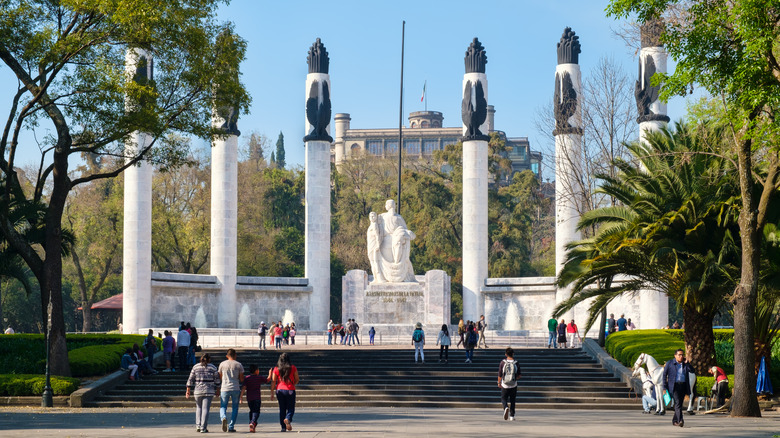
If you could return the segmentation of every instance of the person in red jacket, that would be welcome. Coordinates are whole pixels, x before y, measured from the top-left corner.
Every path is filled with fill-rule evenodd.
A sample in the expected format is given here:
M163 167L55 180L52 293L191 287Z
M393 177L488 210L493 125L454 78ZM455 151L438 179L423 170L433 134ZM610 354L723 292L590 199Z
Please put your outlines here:
M712 388L713 393L717 394L717 400L715 408L721 407L725 402L725 397L728 390L728 378L725 372L721 368L716 366L711 366L708 372L715 377L715 383Z
M569 348L575 348L575 340L579 340L581 345L581 338L574 320L572 319L567 326L567 332L569 344Z

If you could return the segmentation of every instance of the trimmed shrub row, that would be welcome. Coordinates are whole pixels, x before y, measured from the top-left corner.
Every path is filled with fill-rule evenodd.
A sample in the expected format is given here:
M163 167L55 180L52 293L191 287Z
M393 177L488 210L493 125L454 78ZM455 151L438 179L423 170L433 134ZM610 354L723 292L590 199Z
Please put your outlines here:
M0 374L0 395L5 396L22 396L41 395L45 386L45 376L26 374ZM65 377L51 376L50 382L54 395L68 395L78 389L79 383L79 379Z
M126 348L130 348L134 343L138 343L144 352L143 343L145 336L141 335L68 334L66 337L71 368L74 376L89 376L105 374L119 368L120 359ZM0 336L0 369L12 374L41 374L45 372L45 340L43 334L15 334ZM161 340L157 339L159 350L161 346Z

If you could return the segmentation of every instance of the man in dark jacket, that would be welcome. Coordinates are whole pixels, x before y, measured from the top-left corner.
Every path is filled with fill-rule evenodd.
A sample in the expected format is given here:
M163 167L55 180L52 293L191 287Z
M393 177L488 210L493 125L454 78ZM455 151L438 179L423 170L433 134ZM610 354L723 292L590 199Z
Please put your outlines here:
M674 408L673 425L683 427L684 423L683 416L683 402L686 395L691 396L689 377L689 373L694 373L692 366L684 359L684 350L678 349L675 353L674 358L669 360L664 367L663 381L666 389L672 396L674 401Z

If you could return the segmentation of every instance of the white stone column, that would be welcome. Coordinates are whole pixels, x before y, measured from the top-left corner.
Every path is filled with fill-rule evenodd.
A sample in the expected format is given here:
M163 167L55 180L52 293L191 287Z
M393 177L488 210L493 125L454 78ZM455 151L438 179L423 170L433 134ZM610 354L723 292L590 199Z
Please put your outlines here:
M237 266L237 165L238 135L229 135L223 138L217 138L213 139L211 170L211 240L210 245L211 257L210 274L216 276L221 286L219 301L218 324L220 328L237 328L236 284ZM219 126L224 120L215 115L215 125Z
M137 165L124 170L124 213L123 236L123 314L122 318L123 334L137 334L142 329L151 326L151 287L152 188L153 166L143 161ZM151 56L141 49L127 51L126 58L126 73L130 79L144 68L141 59L146 58L146 77L152 79L152 67ZM136 132L131 135L126 147L126 159L130 160L151 143L151 136L144 133ZM127 102L128 110L132 102Z
M466 70L463 80L463 115L463 192L462 196L463 212L462 248L463 266L463 319L477 321L484 312L484 300L481 291L488 274L488 143L486 139L489 131L488 96L488 84L485 72L486 57L484 49L476 37L467 51L465 60ZM476 114L484 111L484 119L478 129L478 138L471 138L465 110L469 105ZM484 94L484 102L479 98L478 86Z
M641 27L641 48L639 58L639 70L638 85L647 92L651 85L644 82L654 73L666 73L668 56L659 39L663 26L662 21L651 21ZM638 329L657 329L668 325L668 297L663 293L650 290L642 290L639 295L640 299L640 315ZM659 131L665 127L669 121L666 103L657 97L649 102L649 113L639 115L638 120L640 142L647 144L648 133ZM657 96L657 92L648 94Z
M308 58L309 70L306 81L305 157L305 275L313 289L310 299L310 323L309 330L325 330L330 314L330 163L330 145L333 140L330 136L330 120L331 108L330 97L329 60L327 52L318 37L310 50Z
M556 121L555 137L556 233L556 276L560 274L566 258L566 245L581 238L581 234L576 228L581 215L583 203L583 189L581 185L581 154L582 132L581 103L582 98L581 75L578 59L580 48L578 39L570 28L566 28L562 38L558 45L558 63L555 74L554 108ZM556 304L568 299L571 294L571 287L559 288L556 292ZM574 317L584 323L584 318L579 317L574 310L560 316L568 322Z

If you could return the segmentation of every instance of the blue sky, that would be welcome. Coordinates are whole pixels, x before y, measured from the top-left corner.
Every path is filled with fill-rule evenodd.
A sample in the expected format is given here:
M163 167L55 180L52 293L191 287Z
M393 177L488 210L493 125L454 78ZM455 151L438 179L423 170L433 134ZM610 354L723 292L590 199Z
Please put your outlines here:
M406 19L404 121L409 112L425 109L420 100L423 84L427 80L428 109L443 112L445 126L460 126L460 104L465 50L474 37L478 37L486 49L488 60L489 103L496 107L495 125L510 136L528 136L533 150L541 148L541 137L533 127L534 111L551 100L556 62L556 46L564 27L569 26L579 35L582 48L580 63L584 76L604 56L611 56L624 66L632 79L636 71L636 55L612 34L621 23L605 16L606 0L494 1L379 1L234 0L219 11L219 20L235 22L237 32L248 41L247 60L242 64L243 79L253 99L250 114L242 116L238 124L242 134L241 145L252 131L264 134L274 143L281 130L285 136L287 163L294 166L303 164L304 101L307 51L316 38L321 38L330 55L331 96L334 113L350 113L352 128L385 128L398 126L399 100L401 23ZM685 101L678 98L669 103L669 115L674 121L684 115ZM7 114L10 104L9 87L0 87L0 114ZM33 153L22 153L23 162L35 160L38 153L34 144L30 144ZM13 79L7 68L0 67L0 84Z

